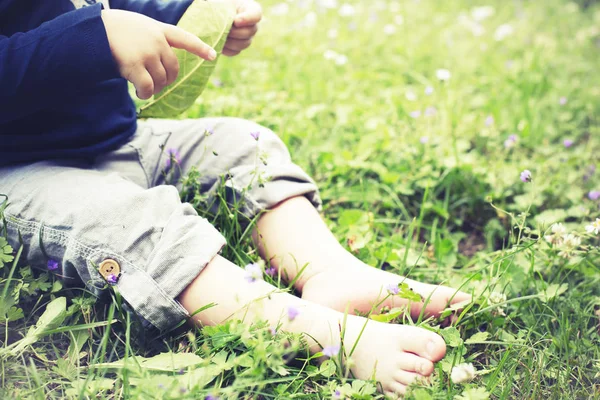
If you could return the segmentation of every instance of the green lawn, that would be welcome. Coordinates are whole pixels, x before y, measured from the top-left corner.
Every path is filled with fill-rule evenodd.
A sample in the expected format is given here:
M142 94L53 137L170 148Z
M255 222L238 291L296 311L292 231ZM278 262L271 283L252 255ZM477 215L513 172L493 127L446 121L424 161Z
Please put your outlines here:
M473 292L476 298L452 327L440 327L438 321L407 321L442 333L449 349L429 384L415 387L407 399L600 399L600 259L598 234L585 230L600 214L600 171L596 172L600 152L600 7L562 1L490 1L488 7L476 1L391 0L297 0L278 3L264 0L265 20L252 48L235 59L221 59L209 86L187 117L226 115L252 119L276 131L288 145L295 161L312 175L321 188L326 220L341 241L369 264L431 283L441 282ZM181 329L166 337L147 337L124 308L117 292L109 305L97 303L82 290L68 291L51 274L11 262L11 251L0 237L0 398L202 399L209 394L226 399L322 399L341 398L364 399L378 398L374 382L357 381L331 360L320 366L310 360L298 337L271 336L267 325L246 326L235 322L194 332ZM242 266L256 258L247 236L225 208L213 219L230 241L223 254ZM456 384L449 378L453 365L472 362L478 373L470 383ZM52 299L68 297L66 315L57 299L41 321L37 320ZM132 355L151 357L170 350L175 353L143 362ZM531 183L520 179L523 170L531 171ZM193 188L194 175L185 182Z

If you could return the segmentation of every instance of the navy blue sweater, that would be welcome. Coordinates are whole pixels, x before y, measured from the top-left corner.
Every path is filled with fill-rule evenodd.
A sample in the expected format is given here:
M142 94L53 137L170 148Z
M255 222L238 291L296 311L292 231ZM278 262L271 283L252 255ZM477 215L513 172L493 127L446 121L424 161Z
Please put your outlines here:
M135 107L128 93L127 82L121 78L111 52L101 16L102 5L141 13L160 21L175 24L193 0L170 1L158 0L110 0L110 6L107 0L0 0L0 165L6 165L55 158L91 158L119 146L129 139L136 129L136 114Z

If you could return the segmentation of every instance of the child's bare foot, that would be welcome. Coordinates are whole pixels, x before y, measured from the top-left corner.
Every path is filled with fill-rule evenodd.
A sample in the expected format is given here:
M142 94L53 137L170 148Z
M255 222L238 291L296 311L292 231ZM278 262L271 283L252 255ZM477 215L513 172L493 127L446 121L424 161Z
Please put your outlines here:
M408 386L417 379L429 376L433 371L433 364L445 355L446 347L442 338L434 333L418 327L381 323L352 315L346 316L342 313L312 302L304 300L283 292L264 281L248 279L244 271L220 256L216 256L181 294L177 299L190 313L194 313L193 319L204 325L214 325L232 318L241 319L248 323L267 320L273 326L278 326L283 331L304 334L312 354L321 350L323 346L340 345L340 327L344 327L343 342L345 355L351 358L350 368L356 378L380 381L383 392L403 394ZM223 290L223 282L227 282L227 290Z
M408 386L418 380L422 380L431 375L434 369L433 363L444 357L447 348L442 338L436 334L421 328L411 326L386 324L351 315L347 317L344 341L345 353L348 357L354 343L358 343L350 359L351 370L356 378L369 380L373 378L381 384L381 388L385 394L404 394Z
M366 266L350 266L346 268L330 268L316 274L308 279L302 289L302 298L342 312L348 309L349 313L357 310L364 313L371 311L373 306L378 304L389 294L388 288L401 282L405 282L416 293L422 297L423 302L411 302L411 316L417 319L425 306L425 316L436 316L448 306L470 301L471 297L467 294L449 287L427 284L411 280L389 272L370 267ZM382 306L395 307L405 305L409 302L399 296L389 296L376 311Z

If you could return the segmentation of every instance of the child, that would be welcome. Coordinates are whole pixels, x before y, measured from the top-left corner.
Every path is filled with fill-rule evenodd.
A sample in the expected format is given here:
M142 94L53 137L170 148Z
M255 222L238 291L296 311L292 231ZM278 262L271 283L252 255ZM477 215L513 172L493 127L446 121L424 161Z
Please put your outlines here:
M418 283L366 265L341 246L318 215L320 201L315 183L292 161L285 146L273 132L251 122L232 118L210 118L180 121L136 120L135 108L127 92L127 79L134 84L138 97L146 99L177 78L178 66L171 47L181 48L206 59L215 59L215 51L192 35L174 26L192 0L164 2L160 0L91 0L0 0L0 191L9 197L5 221L10 241L17 246L21 235L29 263L55 268L67 283L83 283L98 295L107 282L116 287L131 307L146 321L160 330L167 330L210 302L217 305L192 316L198 324L219 324L230 318L241 318L248 322L263 318L283 330L304 333L312 352L340 344L339 327L347 310L367 312L387 294L386 289L403 281L429 302L412 305L411 314L436 315L448 305L469 300L469 295L446 287ZM352 356L354 376L365 379L375 377L387 394L403 394L410 383L433 372L433 363L445 356L445 343L439 335L416 327L380 323L349 314L343 344L348 350L360 339ZM294 283L302 298L285 293L261 280L257 280L218 254L226 240L188 204L180 202L177 187L165 183L165 169L177 179L193 165L201 171L201 191L209 197L214 195L223 179L228 198L243 199L241 212L250 219L261 214L252 235L262 257ZM249 46L261 16L260 6L252 0L234 0L238 13L223 53L233 56ZM391 296L381 305L398 306L404 301ZM256 169L267 180L257 185ZM264 163L257 161L257 152L268 155Z

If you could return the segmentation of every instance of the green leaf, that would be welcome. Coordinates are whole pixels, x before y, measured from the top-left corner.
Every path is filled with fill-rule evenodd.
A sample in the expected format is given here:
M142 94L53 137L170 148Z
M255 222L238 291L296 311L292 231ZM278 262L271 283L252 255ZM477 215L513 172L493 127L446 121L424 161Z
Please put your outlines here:
M488 332L477 332L464 342L467 344L472 344L481 343L485 342L490 335Z
M458 330L454 327L448 327L441 330L440 334L444 339L446 343L449 347L458 347L458 346L462 345L463 341Z
M402 314L406 311L406 308L402 307L398 307L400 308L395 308L391 309L388 313L382 314L370 315L369 318L376 321L385 323L389 323L390 322Z
M110 363L97 364L98 366L106 368L121 369L126 368L156 371L176 371L197 365L203 362L203 359L195 354L191 353L179 353L165 352L149 358L139 357L123 359Z
M177 79L152 98L148 103L141 107L138 116L143 117L168 118L177 116L193 105L206 86L208 80L216 65L217 60L207 61L197 56L180 49L174 49L180 65L180 69ZM217 3L204 1L194 1L180 20L177 26L197 36L219 53L223 48L228 34L231 28L236 11L234 5L230 2Z
M0 269L6 264L12 262L14 258L15 257L11 254L13 253L13 249L8 243L4 237L0 237Z
M539 293L541 302L546 302L554 298L559 296L564 293L568 290L568 286L567 282L562 284L551 284L544 290Z
M478 388L471 388L465 389L461 395L457 395L453 398L456 400L489 400L489 394L485 388L480 387Z
M66 306L66 297L59 297L50 302L46 308L44 312L40 317L37 322L35 331L38 336L42 335L45 331L56 328L62 324L67 315Z
M319 372L322 376L326 377L330 377L334 375L336 371L336 367L335 363L331 360L328 359L321 364L319 368Z

